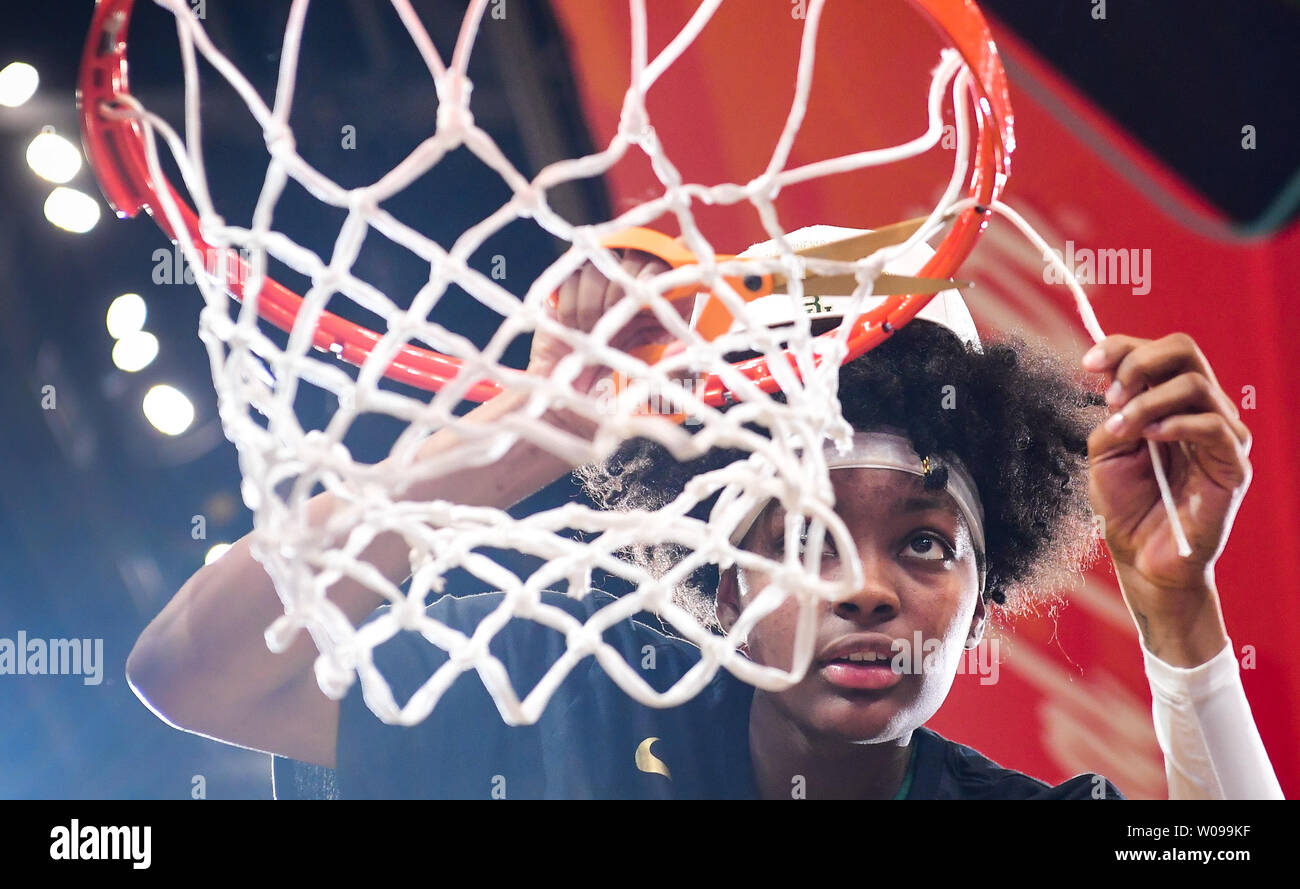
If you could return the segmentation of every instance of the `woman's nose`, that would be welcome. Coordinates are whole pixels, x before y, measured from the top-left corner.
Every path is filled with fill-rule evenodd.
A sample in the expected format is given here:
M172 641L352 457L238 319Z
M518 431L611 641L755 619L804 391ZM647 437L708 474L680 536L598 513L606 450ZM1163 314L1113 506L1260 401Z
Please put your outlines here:
M884 578L872 573L867 565L863 565L866 576L861 588L848 597L833 604L835 614L845 620L863 623L879 623L887 620L898 614L900 607L900 601L891 584Z

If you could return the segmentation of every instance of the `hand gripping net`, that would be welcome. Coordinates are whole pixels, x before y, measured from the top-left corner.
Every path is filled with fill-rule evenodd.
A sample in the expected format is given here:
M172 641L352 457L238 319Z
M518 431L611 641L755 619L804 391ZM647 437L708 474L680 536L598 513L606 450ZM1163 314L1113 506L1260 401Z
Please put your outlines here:
M823 2L809 3L789 117L763 174L745 185L684 183L657 139L643 99L657 79L687 48L722 2L707 0L658 56L648 58L645 0L631 0L633 63L618 132L603 151L549 165L530 180L513 167L472 117L467 64L488 0L472 1L448 66L406 0L391 2L427 65L439 100L436 131L396 167L367 187L343 189L297 154L289 120L307 1L295 0L290 11L272 107L213 45L186 0L156 0L176 17L186 83L184 138L126 91L125 54L130 0L99 0L83 63L81 98L87 150L108 198L123 215L148 209L185 252L206 304L200 321L226 434L238 447L245 503L254 511L255 554L274 581L286 613L266 631L268 646L281 651L305 628L320 650L315 672L325 694L340 698L359 676L367 705L387 723L423 721L459 674L476 669L507 723L534 723L569 670L590 654L632 698L652 706L674 706L694 696L721 667L759 688L780 689L801 680L812 659L816 607L858 589L863 573L846 527L835 513L822 442L846 444L852 431L839 412L837 370L912 318L930 297L897 296L866 312L874 281L891 259L947 230L924 275L946 278L969 252L1004 181L1013 139L1002 70L977 9L959 0L914 0L960 48L943 50L928 90L928 129L909 141L790 169L786 162L807 106ZM577 465L601 459L633 435L655 439L682 460L721 446L748 456L693 480L679 498L655 511L615 512L569 504L517 519L499 509L405 499L408 485L495 463L519 440L529 440ZM797 182L906 159L935 147L943 134L942 106L951 97L958 141L952 177L938 205L909 239L852 263L800 258L787 245L774 202L781 189ZM269 155L263 186L248 228L229 224L214 212L200 148L198 53L238 92L263 130ZM502 177L514 196L445 250L381 206L457 148L466 148ZM600 175L633 150L646 153L663 188L660 195L599 225L574 226L549 209L547 191L567 181ZM605 629L642 611L654 612L703 652L699 665L661 694L600 637ZM466 262L489 236L522 217L573 245L519 299ZM772 578L726 637L716 636L673 601L673 590L707 564L762 569ZM630 279L602 238L672 213L698 262L641 282ZM537 621L565 635L567 651L522 699L488 644L512 617ZM781 252L776 259L715 261L715 250L691 217L691 204L751 204ZM563 327L547 313L548 296L587 260L630 292L586 335ZM275 203L291 179L347 215L330 255L324 257L270 228ZM352 272L351 265L372 231L428 262L428 282L404 308ZM373 661L373 649L400 632L418 632L450 659L402 706ZM501 604L468 635L433 620L425 610L457 567L504 593ZM756 503L775 497L786 507L788 544L807 531L807 553L773 561L734 547L731 533ZM800 605L793 670L756 665L736 650L751 628L790 596ZM805 271L856 275L860 285L836 332L812 337L798 281ZM723 276L770 273L790 278L793 326L778 332L761 324ZM574 393L574 378L593 363L667 394L697 429L644 412L644 388L628 387L615 403ZM453 282L504 319L484 349L429 317ZM665 295L689 283L710 289L741 330L709 340L683 322ZM355 462L341 441L362 413L384 413L408 424L382 465ZM645 307L682 343L655 364L613 348L607 339ZM512 339L542 329L573 347L548 379L501 365ZM547 589L583 597L598 570L627 581L634 590L597 611L585 624L541 599ZM345 576L381 595L392 607L358 629L329 598L330 586ZM405 590L359 556L378 535L392 532L409 545L411 581ZM453 411L463 400L484 401L506 388L528 394L525 407L495 424L464 424ZM339 405L323 430L304 430L292 406L302 383L330 391ZM660 577L624 556L631 547L679 543L686 555ZM325 311L327 300L340 294L385 320L383 332L365 330ZM565 408L597 424L594 442L570 435L539 419L548 408ZM433 465L417 464L414 453L430 433L454 428L461 442ZM540 557L541 568L522 578L481 552L491 546ZM312 286L301 299L266 276L268 256L310 278ZM849 559L838 581L819 577L821 541L829 533ZM341 503L323 528L308 521L307 500L321 487ZM168 183L159 161L160 136L179 167L193 210ZM290 332L282 349L259 326L259 316ZM743 349L762 356L733 366L723 356ZM1081 290L1074 286L1091 333L1101 337ZM385 376L434 395L379 385ZM705 374L703 387L676 383ZM705 519L690 513L713 499Z

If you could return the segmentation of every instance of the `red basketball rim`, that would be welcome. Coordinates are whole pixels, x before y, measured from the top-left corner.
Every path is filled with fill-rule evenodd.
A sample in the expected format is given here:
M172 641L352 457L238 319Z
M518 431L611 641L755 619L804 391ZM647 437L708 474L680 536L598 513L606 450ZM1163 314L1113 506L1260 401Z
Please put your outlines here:
M77 95L85 147L92 168L107 200L120 217L133 217L146 210L169 238L177 239L162 210L161 194L169 194L180 211L183 224L195 246L209 256L213 248L200 236L198 215L165 178L155 183L148 171L143 130L136 120L108 118L101 112L129 93L127 78L127 33L134 0L97 0L82 60ZM930 20L962 56L974 75L977 135L975 157L968 197L983 206L997 198L1005 186L1014 143L1012 114L1004 70L985 19L973 0L908 0ZM847 361L866 353L912 319L934 296L928 294L893 296L858 319L848 339ZM386 377L429 391L437 391L459 374L462 359L404 344L385 371ZM324 311L313 334L313 345L357 366L364 363L383 335ZM986 223L985 214L973 208L961 213L935 253L918 274L927 277L951 277L970 253ZM304 300L271 278L265 278L257 302L259 315L281 329L290 330ZM767 393L778 389L765 357L739 363L735 367ZM241 301L248 270L235 251L229 251L227 289ZM733 396L717 375L711 375L703 387L702 400L715 407L730 402ZM480 380L469 388L464 398L481 403L500 393L502 387L494 381Z

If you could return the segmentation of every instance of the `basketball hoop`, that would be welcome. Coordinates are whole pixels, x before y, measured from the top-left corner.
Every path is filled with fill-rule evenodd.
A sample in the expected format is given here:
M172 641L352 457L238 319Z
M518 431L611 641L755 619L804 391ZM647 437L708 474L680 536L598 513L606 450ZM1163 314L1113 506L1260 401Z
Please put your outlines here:
M758 687L785 688L801 679L813 656L807 619L795 639L795 666L789 672L755 664L737 653L750 627L791 596L808 609L850 594L863 575L847 529L835 513L823 443L851 438L836 397L837 371L913 319L936 293L893 293L871 310L863 310L890 262L942 233L942 239L916 276L934 281L952 278L1000 202L1015 141L1005 75L984 18L971 0L909 0L947 39L926 94L928 128L905 143L786 168L808 102L823 0L811 0L803 27L794 99L765 171L745 185L681 183L650 126L644 98L660 75L685 53L722 1L705 0L675 38L652 60L646 51L646 0L631 0L633 61L619 129L607 147L589 156L551 164L529 179L513 168L469 113L468 61L488 0L471 1L450 64L444 63L407 0L391 1L432 75L439 99L437 128L406 160L370 186L345 190L313 168L296 152L288 123L307 1L295 0L290 9L275 103L271 108L211 40L185 0L155 0L176 17L185 77L185 138L130 94L125 70L132 0L98 0L82 60L78 92L86 152L106 196L121 217L147 212L181 247L206 303L200 321L226 433L239 449L245 501L254 512L256 554L275 583L286 612L266 633L269 646L281 651L305 628L321 650L315 667L322 690L337 698L360 676L368 705L385 721L411 724L425 718L457 675L477 669L507 722L535 723L555 687L589 653L628 694L652 707L678 705L702 689L720 666ZM630 436L653 437L682 460L715 448L739 448L751 457L694 479L682 496L658 511L618 514L572 505L526 517L441 501L415 503L401 498L420 437L450 426L473 434L433 472L485 465L521 438L535 441L575 465L603 458ZM774 203L780 190L796 183L911 158L940 143L947 100L952 100L957 141L952 175L936 207L899 236L855 257L803 256L789 246ZM266 181L249 227L231 226L216 213L209 194L200 144L199 54L236 90L264 133L269 157ZM503 178L513 196L445 249L379 207L458 147L466 147ZM569 181L600 175L633 149L652 159L664 193L596 225L574 226L548 207L547 191ZM654 689L599 637L603 627L643 610L654 611L702 650L701 665L663 693ZM751 276L782 276L797 307L805 273L852 276L854 284L838 328L814 337L804 312L778 338L731 282ZM682 393L683 409L704 424L698 435L630 408L603 412L571 387L585 363L662 384L686 369L705 368L704 386ZM774 577L726 637L717 637L671 600L672 586L702 564L760 565ZM839 580L819 577L817 552L803 561L775 562L738 549L730 540L736 524L773 496L818 539L829 533L849 556ZM468 267L467 259L491 234L524 217L573 246L519 298ZM570 650L521 701L486 643L512 616L535 620L565 634ZM370 228L429 263L429 284L404 308L352 274L351 263ZM348 216L328 262L270 228L271 210L290 179ZM580 337L546 316L546 298L588 260L631 295ZM719 257L690 214L692 203L752 204L779 255L762 258ZM373 663L373 649L403 630L418 632L452 657L401 707ZM426 616L425 605L452 569L467 569L505 593L501 606L471 637ZM613 251L629 231L669 213L680 221L682 248L695 258L645 282L630 279ZM353 460L341 438L362 412L386 413L410 425L391 453L404 472L387 474ZM484 349L428 318L428 312L453 283L505 319ZM595 569L621 577L635 589L584 623L540 600L541 591L563 583L570 595L585 596ZM611 348L607 339L641 307L653 310L680 342L648 360ZM507 343L541 329L574 345L547 379L501 365ZM410 545L412 586L405 592L357 556L381 532L398 532ZM358 630L325 593L344 574L368 586L394 607ZM457 426L456 404L491 399L510 385L530 393L527 409L491 428ZM293 394L302 381L337 394L339 408L325 430L304 431L293 412ZM619 559L628 547L677 540L693 551L663 577ZM556 436L537 421L551 404L580 412L598 426L594 442ZM542 569L519 579L475 550L503 546L542 558ZM338 292L388 321L383 333L351 322L323 307ZM343 506L324 531L309 521L305 504L318 484L336 493ZM313 280L303 297L266 276L268 256ZM679 318L666 295L686 287L701 293L695 329ZM161 171L159 136L179 167L188 200ZM428 402L379 388L384 377L434 394ZM705 335L698 321L725 314L739 330ZM257 329L258 317L290 334L282 348ZM716 497L708 522L690 517L690 509ZM271 384L252 372L259 361L273 369ZM359 368L355 380L333 362L334 356ZM734 364L725 357L734 350L760 355ZM580 543L564 536L571 529L595 536ZM242 304L232 319L230 296Z
M134 0L98 0L83 55L78 94L84 142L93 170L117 215L132 217L145 210L172 240L182 227L198 250L210 257L216 251L201 232L200 217L159 170L150 170L144 127L129 105L127 37ZM1010 155L1014 148L1013 119L1003 68L983 15L970 0L910 0L953 45L974 77L970 82L977 128L974 161L966 194L972 204L956 215L951 228L920 275L935 278L951 277L970 253L987 222L983 209L1001 194L1010 171ZM845 362L865 353L913 318L933 294L898 295L859 318L848 337ZM404 344L383 372L387 377L435 392L462 371L462 359ZM324 311L317 320L313 346L359 366L372 354L383 335ZM303 298L273 280L259 276L263 289L257 296L258 313L277 327L291 331ZM824 162L805 169L770 171L762 186L770 191L806 179L889 161L855 158L846 163ZM736 369L768 394L779 388L764 356L741 364ZM233 296L243 300L246 282L252 277L242 256L230 252L226 283ZM807 101L811 78L802 76L783 147L787 152ZM466 15L459 45L472 45L487 0L477 0ZM715 407L726 402L728 386L713 373L703 387L702 400ZM671 46L642 73L647 90L656 75L674 61L688 40L674 52ZM484 380L466 389L464 398L480 402L500 393L500 383ZM463 80L469 52L458 52L451 69L443 69L449 85ZM702 3L699 28L721 1ZM160 4L183 16L181 0L161 0ZM815 37L821 4L816 3L808 33ZM548 175L549 168L536 178L553 186L566 180ZM624 227L613 222L597 229L607 235ZM175 207L174 217L165 210L169 203Z

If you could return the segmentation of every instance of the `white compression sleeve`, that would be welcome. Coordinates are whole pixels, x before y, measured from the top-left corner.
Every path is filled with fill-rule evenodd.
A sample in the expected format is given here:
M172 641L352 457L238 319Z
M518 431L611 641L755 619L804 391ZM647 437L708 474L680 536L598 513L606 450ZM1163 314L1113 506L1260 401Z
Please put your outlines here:
M1194 668L1179 668L1165 663L1142 646L1145 668L1153 696L1153 717L1158 741L1164 755L1170 799L1283 799L1281 788L1263 745L1245 695L1232 642L1211 660Z

